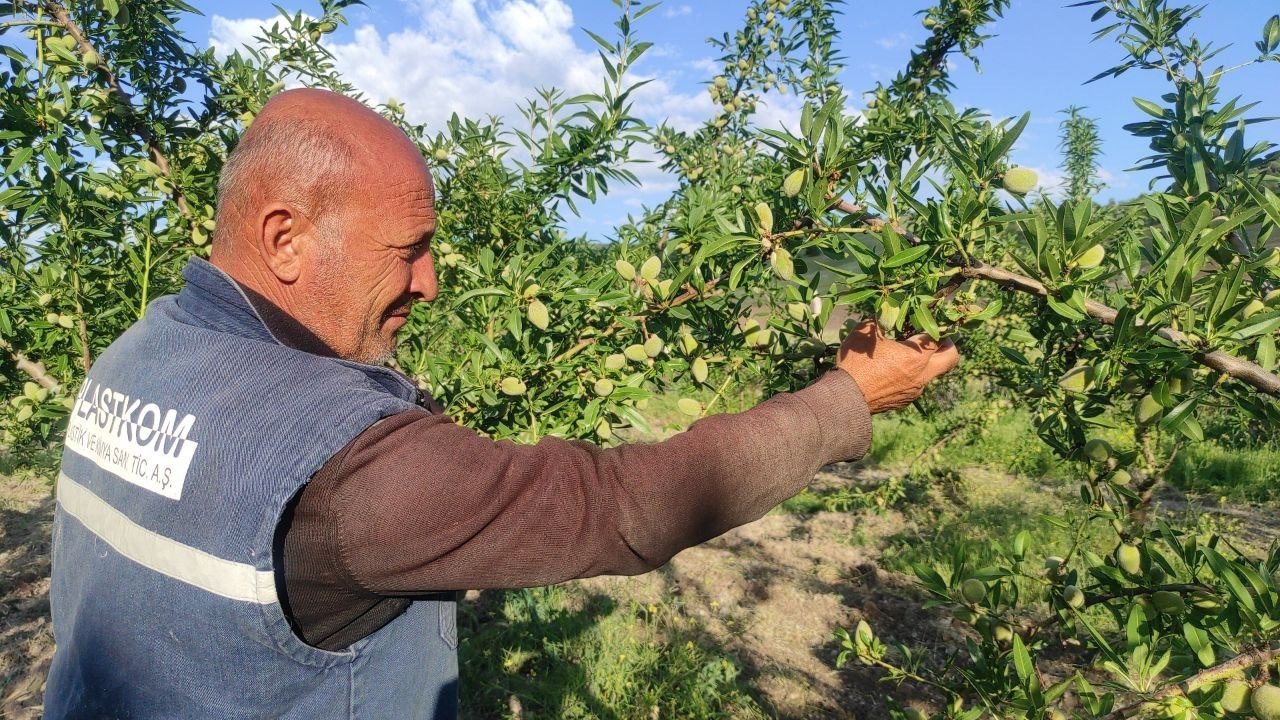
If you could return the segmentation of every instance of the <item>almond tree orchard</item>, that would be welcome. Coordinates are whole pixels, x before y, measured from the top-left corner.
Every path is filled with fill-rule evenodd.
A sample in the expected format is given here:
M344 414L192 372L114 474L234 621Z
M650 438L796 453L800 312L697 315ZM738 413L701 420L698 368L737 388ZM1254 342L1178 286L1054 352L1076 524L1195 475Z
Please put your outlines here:
M1134 99L1132 133L1150 140L1150 154L1135 164L1164 172L1151 191L1126 204L1098 205L1087 121L1069 110L1066 143L1077 148L1068 198L1057 203L1036 192L1036 174L1007 160L1029 117L992 118L948 101L950 65L977 60L1010 0L943 0L919 13L930 34L892 81L869 88L842 88L834 43L843 25L840 0L744 0L743 26L712 39L722 69L705 84L720 110L694 131L647 125L637 115L633 66L651 45L641 39L649 7L618 0L618 19L611 31L593 35L603 64L595 94L534 93L522 107L523 123L455 116L445 128L414 125L394 99L378 107L418 142L436 177L441 228L433 244L443 290L438 302L415 309L396 364L447 403L450 415L495 437L531 442L548 434L607 443L645 423L646 400L660 393L680 393L679 410L694 418L720 411L752 381L769 393L802 386L829 367L842 321L876 317L886 334L956 336L967 361L950 388L966 384L1034 412L1039 438L1076 469L1079 487L1077 539L1105 534L1105 548L1080 541L1060 556L1047 556L1023 535L917 570L920 591L972 629L967 642L943 654L882 643L873 624L841 629L842 662L875 665L889 683L919 684L939 700L937 718L1280 718L1280 548L1259 558L1222 536L1172 527L1149 513L1152 496L1181 447L1205 440L1205 417L1228 415L1254 435L1274 435L1280 421L1276 342L1280 329L1280 158L1248 99L1221 96L1221 78L1247 64L1280 64L1280 16L1231 38L1198 38L1186 27L1203 9L1160 0L1093 0L1076 4L1093 13L1099 50L1118 59L1094 80L1147 72L1165 79L1164 95ZM78 383L96 355L161 295L174 291L186 258L207 253L220 164L264 101L287 84L324 87L360 97L337 73L324 45L351 0L323 0L311 15L286 15L256 46L221 60L178 35L174 23L192 8L179 0L0 1L0 213L0 374L2 444L15 453L57 442ZM669 198L617 227L608 245L566 236L565 218L621 184L636 182L633 157L650 145L680 182ZM804 98L798 134L753 123L758 101L777 92ZM946 404L945 386L926 400Z

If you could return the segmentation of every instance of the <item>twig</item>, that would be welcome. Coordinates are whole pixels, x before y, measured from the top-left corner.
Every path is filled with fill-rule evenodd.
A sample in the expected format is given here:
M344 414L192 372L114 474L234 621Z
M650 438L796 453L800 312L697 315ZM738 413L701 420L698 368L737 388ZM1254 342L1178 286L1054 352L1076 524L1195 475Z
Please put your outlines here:
M1208 352L1193 350L1189 355L1198 362L1243 382L1268 395L1280 398L1280 376L1269 372L1254 363L1217 350ZM965 277L992 281L1006 288L1045 297L1050 294L1046 287L1035 279L993 266L977 263L961 266L961 272ZM1085 313L1104 324L1114 324L1119 312L1104 304L1091 300L1085 300ZM1154 334L1176 345L1183 346L1190 344L1190 339L1182 332L1165 327L1154 329Z
M1140 709L1149 702L1184 695L1200 687L1234 675L1239 670L1264 664L1280 656L1280 644L1270 647L1242 654L1229 661L1205 670L1178 683L1141 700L1118 709L1097 720L1124 720L1131 713Z
M102 73L110 90L118 95L121 102L132 110L134 106L132 95L122 87L118 79L106 62L105 57L95 49L82 29L71 16L67 9L58 0L43 0L43 6L76 41L82 55L92 52L99 58L95 69ZM152 161L169 180L172 187L171 195L183 216L194 222L188 201L179 184L175 179L168 159L161 150L154 136L143 122L133 115L135 131L143 141Z
M18 369L30 376L34 381L52 393L57 393L61 388L60 382L49 374L43 363L33 361L17 350L6 340L0 337L0 349L7 353L13 361Z

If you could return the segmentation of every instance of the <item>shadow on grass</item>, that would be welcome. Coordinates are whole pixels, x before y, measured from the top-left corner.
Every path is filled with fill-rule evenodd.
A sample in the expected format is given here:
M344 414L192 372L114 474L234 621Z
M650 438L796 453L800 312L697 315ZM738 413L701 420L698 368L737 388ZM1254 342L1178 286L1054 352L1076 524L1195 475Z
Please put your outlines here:
M621 602L603 593L557 586L526 591L484 592L478 601L464 603L460 612L462 642L460 646L462 715L469 718L530 717L623 719L672 718L747 718L760 716L739 681L739 665L722 653L706 636L663 607Z

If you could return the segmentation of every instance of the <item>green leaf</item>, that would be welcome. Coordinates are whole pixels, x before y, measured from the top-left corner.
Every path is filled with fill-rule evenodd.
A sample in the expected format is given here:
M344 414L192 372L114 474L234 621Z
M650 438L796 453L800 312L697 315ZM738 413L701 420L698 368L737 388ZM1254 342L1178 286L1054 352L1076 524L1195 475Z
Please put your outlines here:
M910 263L923 256L929 252L931 248L927 246L915 246L896 253L879 265L883 269L889 269L899 267Z
M941 338L941 333L933 313L926 302L916 302L912 310L912 316L916 325L936 341Z
M1157 104L1138 97L1132 97L1134 104L1140 109L1150 115L1158 119L1166 119L1166 110Z

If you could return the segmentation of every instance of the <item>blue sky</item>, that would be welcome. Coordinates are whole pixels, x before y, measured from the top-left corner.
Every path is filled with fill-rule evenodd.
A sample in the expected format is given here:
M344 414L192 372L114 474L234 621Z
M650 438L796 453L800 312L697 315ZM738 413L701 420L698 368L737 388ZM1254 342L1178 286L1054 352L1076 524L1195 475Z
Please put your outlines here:
M451 113L516 115L516 105L535 88L554 85L575 93L598 88L598 60L583 27L609 37L616 17L613 4L604 0L369 0L368 6L348 9L349 24L328 41L345 76L376 101L395 95L415 119L438 125ZM1091 8L1068 8L1058 0L1016 0L980 54L981 73L961 58L955 62L953 102L1004 117L1030 111L1033 119L1013 152L1014 161L1037 169L1050 185L1058 174L1058 110L1080 104L1101 124L1105 199L1130 197L1145 190L1152 175L1124 171L1147 152L1146 143L1123 132L1122 125L1142 118L1130 99L1135 95L1155 99L1168 88L1159 74L1137 71L1084 86L1084 81L1121 59L1121 49L1111 40L1092 42ZM636 111L652 123L667 119L677 126L695 125L712 111L704 85L716 72L706 38L739 27L745 2L669 0L638 24L638 35L656 45L635 69L638 75L655 79L637 99ZM845 69L840 76L857 108L861 92L892 76L927 33L914 13L929 3L849 0L839 23ZM1208 9L1193 27L1203 40L1234 44L1222 56L1223 64L1234 65L1252 57L1265 20L1277 10L1273 3L1250 0L1207 0ZM269 3L236 1L197 4L206 16L192 19L182 28L191 40L225 49L248 39L276 13ZM626 214L666 196L673 181L649 165L637 168L645 184L640 189L622 189L570 222L568 230L603 239ZM1237 95L1262 101L1252 114L1280 116L1280 64L1271 63L1233 72L1224 82L1224 99ZM776 97L759 116L760 124L794 123L799 109L793 96ZM1250 138L1280 140L1280 122L1252 126ZM287 10L315 11L312 3L281 0Z

